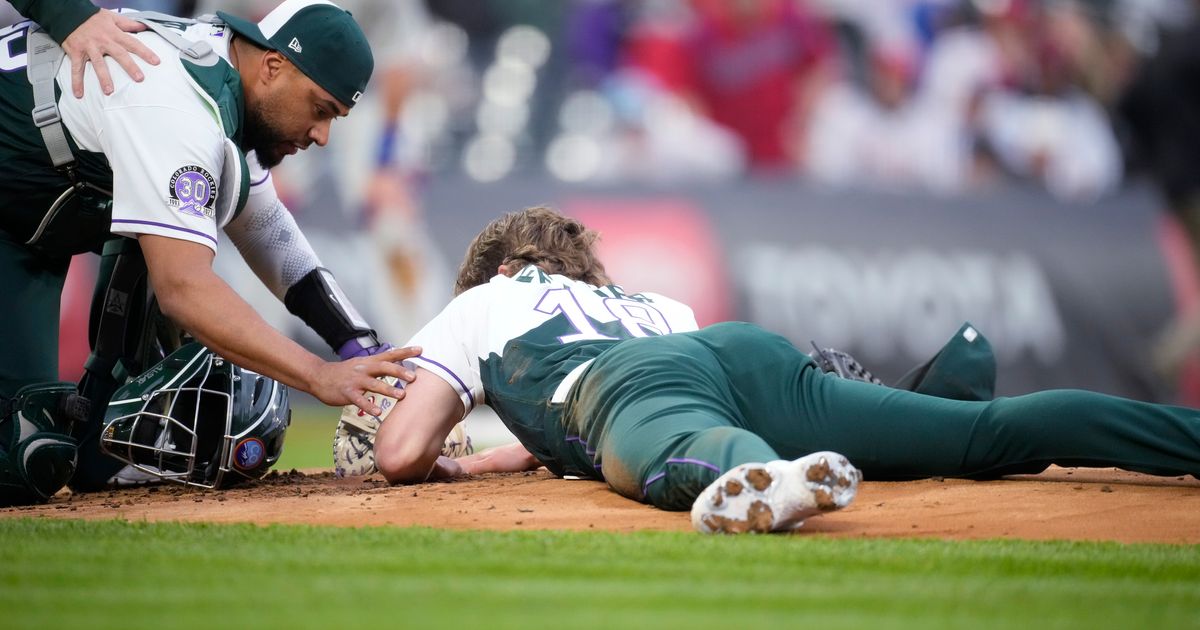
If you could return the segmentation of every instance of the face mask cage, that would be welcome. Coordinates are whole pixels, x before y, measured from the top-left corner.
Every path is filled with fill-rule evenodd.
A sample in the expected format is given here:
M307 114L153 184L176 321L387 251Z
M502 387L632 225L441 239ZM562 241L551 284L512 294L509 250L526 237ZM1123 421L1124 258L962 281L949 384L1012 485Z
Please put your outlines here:
M232 418L234 389L240 377L222 358L206 353L203 358L204 363L193 376L180 383L169 382L165 386L140 396L143 403L138 411L112 418L105 430L101 443L107 453L143 472L170 481L206 488L217 488L227 470L233 438L229 435Z

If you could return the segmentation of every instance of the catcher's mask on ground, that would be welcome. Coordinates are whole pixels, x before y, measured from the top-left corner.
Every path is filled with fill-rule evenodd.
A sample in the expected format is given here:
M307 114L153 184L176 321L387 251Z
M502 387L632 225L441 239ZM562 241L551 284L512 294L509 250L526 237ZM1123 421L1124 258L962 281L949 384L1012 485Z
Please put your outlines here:
M238 367L199 344L187 344L116 392L107 410L101 442L102 451L144 472L171 481L209 488L226 487L248 479L261 478L279 458L290 416L287 387L269 378Z

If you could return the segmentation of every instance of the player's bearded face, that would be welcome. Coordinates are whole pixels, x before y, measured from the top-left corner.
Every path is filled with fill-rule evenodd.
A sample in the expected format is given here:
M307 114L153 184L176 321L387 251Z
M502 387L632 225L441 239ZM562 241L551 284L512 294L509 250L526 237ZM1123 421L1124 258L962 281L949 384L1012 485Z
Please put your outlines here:
M247 106L245 126L243 133L243 148L248 151L254 151L261 166L269 169L279 164L285 156L295 152L297 143L307 146L307 139L303 137L303 133L289 133L285 119L286 104L277 91L267 95L254 106Z

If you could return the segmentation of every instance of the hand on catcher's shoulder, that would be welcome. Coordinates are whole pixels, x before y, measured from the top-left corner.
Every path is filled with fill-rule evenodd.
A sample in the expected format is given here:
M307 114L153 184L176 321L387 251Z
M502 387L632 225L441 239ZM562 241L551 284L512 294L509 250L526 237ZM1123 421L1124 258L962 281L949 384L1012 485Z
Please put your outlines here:
M72 90L75 98L82 98L84 92L83 83L85 67L88 63L92 64L102 91L107 95L113 93L114 85L104 57L110 55L134 81L141 82L144 76L131 55L136 55L151 65L159 65L160 59L152 50L129 33L146 30L145 25L111 11L102 9L78 26L61 44L71 64Z

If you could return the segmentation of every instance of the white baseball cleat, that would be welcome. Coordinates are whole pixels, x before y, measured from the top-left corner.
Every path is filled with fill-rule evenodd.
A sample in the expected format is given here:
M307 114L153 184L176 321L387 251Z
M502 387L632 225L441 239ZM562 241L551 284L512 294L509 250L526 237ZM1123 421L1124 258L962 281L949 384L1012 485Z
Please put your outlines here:
M761 533L793 530L801 526L808 517L845 508L854 499L861 474L843 455L823 450L792 461L780 460L763 463L742 464L726 472L706 488L695 500L691 513L693 526L701 533Z

